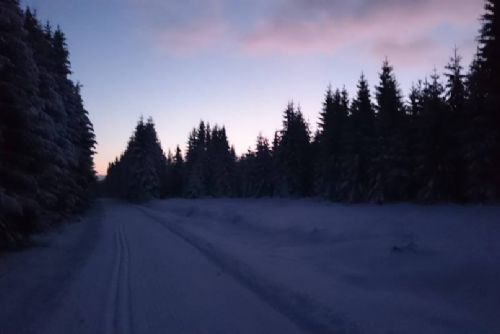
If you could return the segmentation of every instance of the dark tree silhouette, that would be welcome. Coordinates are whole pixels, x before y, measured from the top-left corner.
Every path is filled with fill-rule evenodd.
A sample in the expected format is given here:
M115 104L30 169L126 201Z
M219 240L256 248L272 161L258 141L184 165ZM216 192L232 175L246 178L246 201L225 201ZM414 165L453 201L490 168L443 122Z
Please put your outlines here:
M185 166L186 184L184 188L184 194L189 197L218 196L233 196L237 194L236 175L236 157L233 150L229 145L226 133L225 127L214 126L213 129L207 124L201 121L197 129L193 129L189 137Z
M358 90L355 98L352 103L351 107L349 120L345 134L344 149L345 151L340 168L342 174L338 187L338 195L340 200L351 202L355 202L366 201L371 187L370 170L375 147L374 126L375 116L374 107L371 101L371 95L367 81L364 75L362 74L357 86Z
M446 103L445 90L441 82L438 74L434 72L431 77L430 83L426 80L422 94L422 102L423 106L422 113L419 120L417 155L415 177L419 184L417 196L418 200L426 202L441 201L450 201L453 193L454 171L450 151L451 147L451 130L449 120L449 109Z
M161 193L162 187L162 183L165 182L167 175L167 161L158 139L153 120L150 117L145 123L141 117L138 123L133 134L128 143L127 148L122 156L109 165L106 180L106 186L109 193L133 201L144 201L166 195Z
M449 140L446 154L448 158L452 184L450 186L451 193L450 200L461 202L465 201L465 195L466 161L465 157L466 153L466 146L468 141L466 128L471 125L467 123L466 104L467 104L466 93L465 76L461 62L462 58L458 53L457 48L454 48L454 53L446 67L445 78L446 76L445 94L447 109L445 120L445 126L446 134Z
M393 68L386 59L383 63L381 72L379 78L379 84L376 88L376 138L375 142L376 148L376 152L372 168L374 177L372 186L369 195L370 200L381 203L381 202L405 199L408 193L408 188L410 181L408 143L407 130L408 126L405 108L402 99L402 95L395 77Z
M190 133L184 162L179 149L167 159L166 175L161 188L166 195L195 197L210 196L319 196L338 201L355 202L377 202L414 201L430 203L438 202L497 201L500 193L500 136L499 87L498 6L496 1L487 0L483 17L477 54L466 75L463 70L461 58L456 49L445 69L443 85L437 70L427 79L413 84L405 105L392 67L386 59L383 63L373 101L368 83L364 75L359 79L356 95L351 104L346 90L334 90L328 87L319 117L318 128L312 139L309 128L300 109L290 103L284 111L282 129L276 131L271 146L265 138L259 135L255 150L250 150L238 159L229 144L224 127L212 127L203 121ZM110 165L110 175L120 174L119 160ZM64 47L58 47L61 61L65 59ZM48 27L42 35L57 36ZM67 74L63 65L58 72Z
M240 194L245 197L258 197L271 196L274 194L273 161L272 152L267 139L260 134L257 139L255 152L251 151L241 157L240 161L238 162L240 190Z
M69 53L63 32L58 28L53 33L49 22L43 29L35 15L30 9L22 12L17 1L9 0L0 2L0 119L0 246L17 246L29 234L82 209L89 203L89 191L95 180L93 161L95 141L92 125L84 108L80 92L81 86L69 80L70 67Z
M181 150L179 146L177 146L174 155L167 158L167 169L165 189L165 195L168 197L178 197L182 196L183 192L184 182L185 177L184 174L184 161Z
M491 201L500 199L500 176L498 172L500 165L500 87L498 80L500 73L500 32L498 8L498 1L492 0L485 0L485 12L482 18L482 27L480 31L478 50L477 55L471 66L467 85L469 100L469 111L471 118L468 141L467 162L467 196L469 200L478 201Z
M318 127L319 127L316 141L318 145L318 151L316 157L316 176L315 192L325 197L335 199L339 182L341 170L341 160L344 153L343 146L345 127L348 115L348 99L346 90L340 91L337 89L334 93L330 85L327 90L323 104L323 109L320 114Z
M283 128L276 139L275 145L273 148L279 175L277 190L278 195L305 196L309 195L311 191L312 169L313 164L310 143L310 134L308 126L304 119L300 108L295 108L293 103L289 103L284 113L283 122Z

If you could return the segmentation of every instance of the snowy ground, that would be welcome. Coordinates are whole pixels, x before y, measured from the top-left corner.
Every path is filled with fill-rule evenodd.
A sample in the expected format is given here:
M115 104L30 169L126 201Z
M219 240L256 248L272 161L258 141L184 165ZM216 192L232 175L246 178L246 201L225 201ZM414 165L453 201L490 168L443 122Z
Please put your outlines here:
M500 206L429 206L403 205L378 206L366 205L346 206L308 200L180 200L156 201L144 206L134 206L103 199L81 223L69 225L56 232L37 237L39 246L23 252L0 255L0 333L282 333L411 333L500 334Z

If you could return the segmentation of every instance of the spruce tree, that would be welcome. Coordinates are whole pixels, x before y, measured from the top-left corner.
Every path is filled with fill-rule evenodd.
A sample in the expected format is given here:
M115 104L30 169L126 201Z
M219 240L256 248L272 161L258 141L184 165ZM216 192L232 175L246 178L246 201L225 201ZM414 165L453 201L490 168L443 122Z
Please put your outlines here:
M238 191L238 195L242 197L255 197L257 192L255 184L253 182L255 178L254 175L256 174L255 161L255 154L252 150L248 149L248 151L241 156L237 161L237 175Z
M443 130L448 138L448 146L445 153L448 157L450 165L451 182L450 191L450 199L462 202L465 200L465 189L466 165L465 158L466 152L465 148L468 140L466 130L470 125L466 117L466 97L465 76L461 62L461 58L458 54L457 48L455 48L454 53L446 67L445 77L446 77L445 93L447 108L444 118L445 125Z
M257 139L255 157L255 173L256 177L255 181L256 187L256 191L255 195L259 197L266 196L271 196L274 192L273 172L272 155L268 140L260 134Z
M158 139L153 120L150 117L145 123L141 117L135 128L134 132L129 141L126 150L114 163L110 164L105 181L109 192L119 197L125 198L131 201L141 202L156 198L167 194L162 192L167 175L167 161Z
M467 172L468 176L467 187L467 196L469 200L478 201L491 201L500 199L500 177L498 170L500 163L500 90L498 82L500 75L500 27L498 9L498 2L494 0L486 0L485 7L485 12L482 18L482 26L480 31L478 52L477 57L472 65L468 82L468 95L471 100L469 107L472 111L473 128L470 132L470 144L467 151Z
M375 115L368 83L363 73L357 85L357 92L351 106L350 115L345 132L345 138L342 143L344 152L340 165L341 177L338 187L338 195L340 200L351 202L366 201L370 188L370 170L373 152L374 132L374 119Z
M423 108L423 86L422 88L423 83L420 79L416 84L412 82L412 85L410 89L409 98L409 109L408 107L410 119L415 119L421 116Z
M464 82L465 76L463 73L463 68L461 64L462 59L458 52L457 48L455 48L454 53L446 67L447 73L446 71L445 75L447 79L446 86L446 99L451 111L456 115L460 115L463 114L465 106L465 84Z
M82 102L79 85L72 82L67 76L70 70L69 54L63 32L58 28L54 34L49 24L43 29L35 15L28 9L22 13L16 0L0 1L0 96L0 234L0 244L11 243L35 230L40 229L82 208L89 201L89 190L94 180L93 159L95 140L92 126ZM9 227L5 227L5 220L9 221ZM9 208L3 208L7 202Z
M410 160L408 154L408 140L407 133L408 123L401 93L392 68L387 59L383 63L381 72L379 76L379 83L376 89L376 139L375 143L376 147L376 158L373 162L373 185L369 194L370 200L380 203L387 201L405 200L408 192L408 187L410 183L410 175L409 170Z
M207 150L208 156L207 160L211 165L211 173L212 183L209 187L210 191L209 190L210 195L217 196L217 197L234 195L236 192L234 181L235 160L231 152L226 133L225 126L221 127L215 126L211 133L211 142L208 151Z
M188 143L188 147L186 155L186 182L185 195L189 197L200 197L208 195L207 183L209 171L208 169L207 150L207 131L205 123L201 120L198 129L193 129L189 137Z
M376 106L377 116L382 127L386 128L385 131L388 127L399 125L404 116L404 111L401 92L395 77L393 68L386 59L383 63L381 71L379 75L379 83L376 89L376 99L377 103Z
M455 193L454 189L455 185L455 174L451 150L453 149L451 133L449 109L446 103L445 89L441 82L438 74L435 70L431 77L431 81L425 81L423 93L423 110L419 125L419 144L417 150L417 167L415 171L415 177L419 185L417 196L417 200L427 202L446 202L452 200Z
M279 138L279 144L276 151L276 156L279 170L280 178L278 186L279 195L305 196L309 195L312 189L312 166L310 144L310 135L308 126L304 119L300 108L295 109L293 103L289 103L284 113L283 126Z
M238 160L238 178L240 195L244 197L261 197L272 196L274 193L274 169L272 153L268 140L260 134L257 138L255 151L250 150Z
M184 161L181 150L179 146L177 146L170 165L169 168L168 186L170 190L169 192L169 196L174 197L178 197L182 196L183 192L184 180Z
M337 198L337 191L340 174L340 160L343 153L342 148L344 136L345 125L348 115L348 97L346 92L337 90L334 93L330 85L326 92L325 99L323 103L323 109L320 115L320 121L318 125L318 133L316 137L318 145L318 152L316 166L316 193L322 196L333 199Z
M23 17L17 0L0 1L0 68L0 129L1 135L0 144L0 234L0 246L12 246L21 241L23 236L33 231L36 227L36 219L39 209L36 199L39 188L37 176L40 172L38 163L41 159L40 153L41 139L35 130L36 119L39 112L36 99L37 89L37 70L32 51L26 43L26 32L23 27Z
M491 111L493 119L500 120L500 113L499 109L500 97L500 88L498 84L498 79L500 76L500 28L499 5L497 0L485 0L485 12L482 17L482 26L480 31L479 44L479 54L482 65L482 80L483 88L492 107ZM499 122L496 122L497 127Z

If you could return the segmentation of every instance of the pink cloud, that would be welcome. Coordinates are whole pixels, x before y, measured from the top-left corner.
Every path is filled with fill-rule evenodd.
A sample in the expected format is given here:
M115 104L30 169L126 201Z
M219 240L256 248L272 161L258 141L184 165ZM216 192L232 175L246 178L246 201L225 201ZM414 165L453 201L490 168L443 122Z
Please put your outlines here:
M420 42L425 39L429 40L429 35L438 25L447 24L455 26L462 26L477 22L482 6L482 0L470 0L466 1L446 0L433 1L427 0L398 1L392 0L375 0L357 8L347 9L343 6L343 14L339 15L335 10L336 1L313 0L308 8L303 0L296 0L295 11L289 8L282 9L275 17L260 23L257 29L242 38L242 45L245 51L254 54L280 53L291 54L312 53L333 54L341 49L352 45L363 44L373 44L378 53L384 46L390 46L384 41L393 40L393 46ZM429 42L427 47L434 47ZM391 47L386 50L391 52Z
M378 56L382 54L396 57L403 62L418 54L437 52L440 46L433 41L433 33L436 28L445 24L458 29L465 27L476 26L482 9L483 0L366 0L355 1L335 0L254 0L249 7L253 7L251 11L242 10L230 0L130 0L143 10L152 29L154 43L163 50L176 55L194 54L210 50L218 50L222 47L255 56L278 55L333 55L347 48L355 47L369 54Z

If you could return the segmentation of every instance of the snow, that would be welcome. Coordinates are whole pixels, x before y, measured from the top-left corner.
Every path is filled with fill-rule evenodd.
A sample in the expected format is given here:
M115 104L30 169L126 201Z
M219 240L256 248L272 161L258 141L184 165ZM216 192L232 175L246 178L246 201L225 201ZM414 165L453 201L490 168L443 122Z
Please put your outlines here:
M205 244L204 250L223 264L229 264L234 275L257 279L257 293L275 305L291 318L302 316L306 317L303 328L335 330L354 330L369 333L500 333L500 289L498 282L500 278L499 207L475 206L360 205L348 206L304 200L175 200L156 202L149 206L150 210L173 228L190 237L198 244ZM301 306L293 303L302 298L306 300ZM280 292L273 295L277 288Z
M134 206L104 199L81 223L67 225L61 230L37 237L41 246L23 252L0 255L0 333L322 333L454 333L500 333L500 242L500 207L492 206L344 205L312 200L258 199L209 199L197 200L175 199Z

